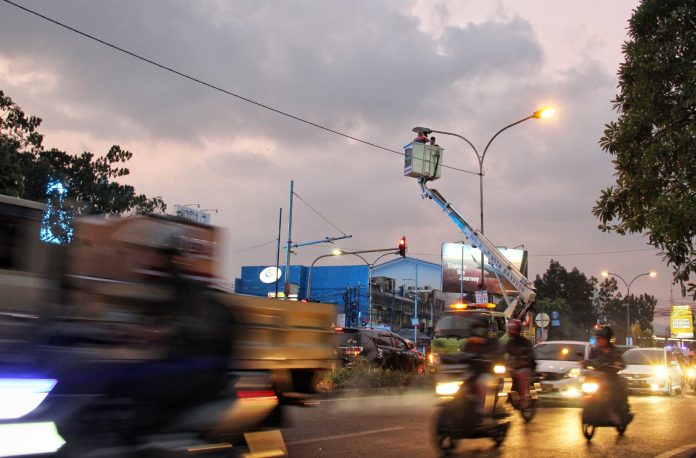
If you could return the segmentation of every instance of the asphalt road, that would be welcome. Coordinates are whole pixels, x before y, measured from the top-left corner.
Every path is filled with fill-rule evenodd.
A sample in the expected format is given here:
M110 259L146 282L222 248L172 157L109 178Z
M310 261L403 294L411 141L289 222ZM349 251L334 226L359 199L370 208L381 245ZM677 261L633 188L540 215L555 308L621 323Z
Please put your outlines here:
M525 425L517 413L506 440L497 450L490 439L460 440L453 456L507 457L531 456L536 457L603 457L607 456L628 457L651 457L696 442L696 394L690 392L670 398L659 396L631 396L630 401L636 416L623 437L619 437L614 428L599 428L591 442L587 442L581 432L579 408L545 403L530 424ZM318 407L290 409L291 426L282 430L290 456L299 457L431 457L440 456L433 439L433 421L438 409L433 395L423 392L400 395L370 396L355 396L323 400Z

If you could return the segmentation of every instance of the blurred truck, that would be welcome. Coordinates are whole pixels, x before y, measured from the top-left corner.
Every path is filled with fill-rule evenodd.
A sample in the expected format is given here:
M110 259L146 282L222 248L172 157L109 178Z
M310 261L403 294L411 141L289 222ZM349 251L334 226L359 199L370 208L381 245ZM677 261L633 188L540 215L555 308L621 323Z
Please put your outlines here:
M226 369L235 381L233 391L240 401L223 416L225 426L216 425L218 437L230 438L281 421L282 404L303 404L314 391L317 373L336 366L337 351L333 328L335 309L331 304L297 302L232 294L224 288L219 273L222 234L219 228L171 216L141 215L126 217L82 217L75 221L73 243L61 245L42 242L39 236L45 205L0 195L0 391L5 386L18 386L26 374L41 372L50 365L63 368L70 379L76 374L99 374L99 362L111 368L166 360L175 344L186 352L188 343L174 327L206 337L205 322L211 320L209 303L228 311L232 318L227 338L228 350L217 353L227 355ZM63 361L77 354L90 364L71 371ZM61 378L55 377L53 393L70 394ZM3 419L18 420L17 410L5 415L0 407L0 434ZM181 380L160 380L169 386L180 384ZM28 388L35 391L37 384L32 380ZM117 377L110 368L106 376Z

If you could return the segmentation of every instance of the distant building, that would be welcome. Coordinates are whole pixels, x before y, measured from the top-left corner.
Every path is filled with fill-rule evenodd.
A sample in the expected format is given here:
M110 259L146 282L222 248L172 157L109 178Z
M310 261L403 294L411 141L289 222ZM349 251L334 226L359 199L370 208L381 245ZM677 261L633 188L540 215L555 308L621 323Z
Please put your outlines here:
M396 330L411 327L417 296L419 322L423 328L431 328L446 304L445 296L439 292L441 277L441 265L408 257L395 259L372 267L372 325ZM338 309L337 324L352 326L368 324L370 320L368 280L370 276L368 265L345 266L314 266L311 270L306 266L290 266L289 279L294 286L292 299L317 301L336 304ZM235 291L240 294L274 297L276 289L275 266L244 266L241 270L241 277L235 280ZM278 292L282 293L285 279L282 267L278 283Z

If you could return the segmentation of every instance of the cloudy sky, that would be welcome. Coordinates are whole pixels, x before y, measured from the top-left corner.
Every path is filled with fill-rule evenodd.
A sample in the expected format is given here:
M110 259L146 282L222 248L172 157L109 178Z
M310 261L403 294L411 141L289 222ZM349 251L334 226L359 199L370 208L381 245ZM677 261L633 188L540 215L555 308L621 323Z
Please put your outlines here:
M605 124L616 116L611 107L627 22L638 1L551 0L430 0L160 1L13 0L19 4L83 32L232 93L397 152L414 137L410 128L419 125L462 134L481 149L497 130L543 106L555 106L557 115L549 120L530 120L503 133L492 145L485 160L484 195L486 235L497 245L523 245L529 250L531 276L545 272L551 258L596 277L605 267L629 279L654 268L657 279L640 278L630 291L654 294L665 308L670 298L669 270L641 236L622 237L599 232L591 210L601 190L613 182L611 159L597 145ZM29 113L42 117L45 145L77 153L87 150L103 155L113 143L133 152L128 182L147 195L161 195L168 205L196 203L214 210L213 221L226 229L225 275L231 282L243 265L274 264L279 207L287 214L289 183L295 181L293 241L305 242L346 233L353 237L336 245L354 250L395 246L402 234L408 237L409 255L438 263L440 243L463 238L433 202L421 200L416 180L404 177L402 156L330 133L207 87L138 60L0 1L0 88ZM479 215L478 176L446 168L442 179L434 184L477 227ZM474 152L459 138L438 136L438 143L445 148L444 164L461 169L478 170ZM332 247L317 245L298 249L291 262L308 264ZM284 242L288 224L283 220Z

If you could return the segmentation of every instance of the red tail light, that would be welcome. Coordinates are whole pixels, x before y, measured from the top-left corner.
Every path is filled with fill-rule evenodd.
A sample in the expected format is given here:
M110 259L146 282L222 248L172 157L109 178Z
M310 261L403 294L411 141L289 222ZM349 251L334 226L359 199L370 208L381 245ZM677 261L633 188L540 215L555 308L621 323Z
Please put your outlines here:
M277 398L273 390L241 390L237 392L237 397L241 399L260 400L276 400Z
M363 349L363 347L349 347L345 349L345 354L349 356L357 357L358 356L362 353Z

